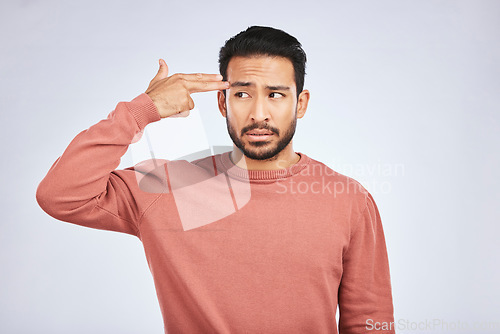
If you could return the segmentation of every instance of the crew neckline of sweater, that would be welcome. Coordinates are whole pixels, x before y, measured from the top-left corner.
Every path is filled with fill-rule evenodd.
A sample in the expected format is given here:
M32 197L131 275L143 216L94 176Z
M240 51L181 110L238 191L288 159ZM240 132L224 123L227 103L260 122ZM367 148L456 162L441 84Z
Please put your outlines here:
M234 164L229 157L230 151L220 154L220 163L223 168L223 172L228 174L228 176L241 180L257 183L264 183L273 182L299 174L300 172L310 164L311 160L307 155L301 152L296 152L300 157L298 162L284 169L272 170L248 170L240 167Z

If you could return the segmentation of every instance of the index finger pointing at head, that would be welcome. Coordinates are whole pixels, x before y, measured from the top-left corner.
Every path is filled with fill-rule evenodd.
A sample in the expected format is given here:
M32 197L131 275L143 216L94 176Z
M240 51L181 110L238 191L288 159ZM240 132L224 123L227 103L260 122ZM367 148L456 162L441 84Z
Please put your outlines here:
M199 92L203 92L219 90L224 90L229 88L229 82L225 81L186 81L186 86L189 92L192 93Z
M218 74L217 74L195 73L197 74L178 74L180 78L191 81L220 81L223 79L222 75Z

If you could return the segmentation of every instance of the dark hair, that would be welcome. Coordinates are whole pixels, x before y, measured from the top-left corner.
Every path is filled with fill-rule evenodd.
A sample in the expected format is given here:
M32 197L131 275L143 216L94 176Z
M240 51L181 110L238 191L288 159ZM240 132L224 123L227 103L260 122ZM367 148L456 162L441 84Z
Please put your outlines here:
M263 55L264 56L280 56L289 59L293 65L297 90L297 96L303 91L306 62L306 55L300 43L296 38L281 30L270 27L258 26L252 26L241 32L226 41L224 46L220 49L219 58L219 70L224 79L227 80L227 69L229 62L232 57L239 56L246 57Z

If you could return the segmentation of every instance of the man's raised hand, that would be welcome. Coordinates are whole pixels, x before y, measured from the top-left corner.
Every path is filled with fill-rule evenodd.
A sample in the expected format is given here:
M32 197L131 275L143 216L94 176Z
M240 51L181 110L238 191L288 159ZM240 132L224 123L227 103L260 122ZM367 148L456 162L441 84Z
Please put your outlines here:
M221 90L227 89L230 83L222 81L222 76L219 74L204 74L200 73L194 74L174 74L168 78L168 67L164 60L159 60L160 67L157 74L151 81L148 88L145 93L151 98L159 112L161 118L172 117L185 117L189 115L189 111L194 108L194 102L190 95L191 93Z

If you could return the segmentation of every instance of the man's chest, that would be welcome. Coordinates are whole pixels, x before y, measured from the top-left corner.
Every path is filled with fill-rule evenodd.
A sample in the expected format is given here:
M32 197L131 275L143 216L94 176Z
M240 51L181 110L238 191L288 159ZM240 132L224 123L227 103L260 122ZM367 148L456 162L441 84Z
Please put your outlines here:
M274 270L289 272L325 272L339 278L341 274L342 254L349 241L349 215L342 205L337 205L324 196L284 196L277 193L269 193L264 196L254 196L241 208L232 212L221 218L191 229L185 230L181 215L175 209L176 202L173 198L157 203L141 223L141 238L146 250L154 249L163 253L164 259L174 266L182 266L182 262L206 268L216 265L228 268L252 268L256 272L268 273ZM199 213L194 212L191 218L203 217L203 212L207 212L208 207L200 207Z

